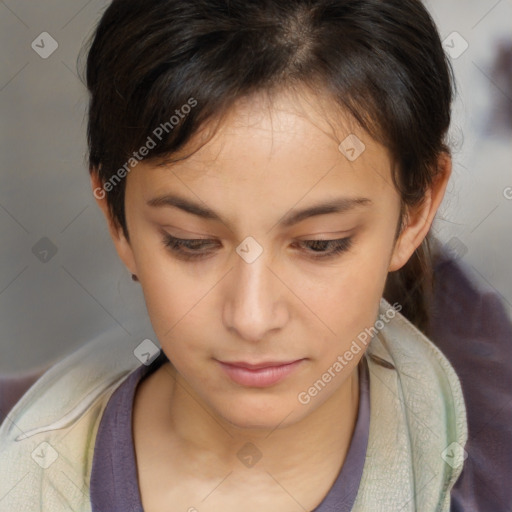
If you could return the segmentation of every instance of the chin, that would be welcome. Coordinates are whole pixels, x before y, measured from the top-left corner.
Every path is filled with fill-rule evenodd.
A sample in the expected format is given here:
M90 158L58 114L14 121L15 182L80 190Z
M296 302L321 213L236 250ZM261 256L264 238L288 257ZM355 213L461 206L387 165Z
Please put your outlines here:
M259 400L249 400L246 404L242 405L242 399L239 398L237 406L229 407L219 412L224 419L233 426L245 430L272 430L278 427L281 428L288 426L300 420L298 413L300 413L300 408L297 412L297 405L283 402L277 403L274 407L270 408L268 402L268 398L262 398ZM305 410L302 408L304 414Z

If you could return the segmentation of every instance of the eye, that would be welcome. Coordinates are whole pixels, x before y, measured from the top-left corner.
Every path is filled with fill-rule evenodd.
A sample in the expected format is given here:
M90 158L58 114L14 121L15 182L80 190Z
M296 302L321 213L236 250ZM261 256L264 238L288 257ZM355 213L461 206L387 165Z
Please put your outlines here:
M166 234L163 241L164 245L168 248L180 258L186 260L198 259L206 256L212 251L207 251L201 250L207 247L216 245L214 240L206 239L180 239L167 234Z
M312 254L310 253L314 259L330 258L349 250L352 244L352 237L346 237L346 238L331 240L310 240L300 241L299 243L311 249Z
M197 260L208 256L218 244L215 240L209 239L182 239L174 237L166 233L163 240L164 246L169 249L179 258L185 260ZM332 240L305 240L297 242L297 245L304 246L312 250L306 251L313 259L325 259L334 257L349 250L352 244L352 237ZM204 249L210 248L209 251Z

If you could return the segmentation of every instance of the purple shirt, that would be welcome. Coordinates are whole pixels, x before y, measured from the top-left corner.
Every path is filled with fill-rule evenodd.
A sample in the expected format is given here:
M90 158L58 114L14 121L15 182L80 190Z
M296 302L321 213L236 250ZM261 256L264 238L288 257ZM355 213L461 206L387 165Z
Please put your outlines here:
M143 512L138 484L132 430L132 412L136 386L168 360L162 351L160 355L150 366L141 365L119 386L110 398L101 420L96 440L90 484L90 495L93 512ZM368 367L364 357L359 365L360 401L355 427L345 461L335 482L321 503L313 512L349 512L356 498L363 469L369 433L369 419L370 413Z

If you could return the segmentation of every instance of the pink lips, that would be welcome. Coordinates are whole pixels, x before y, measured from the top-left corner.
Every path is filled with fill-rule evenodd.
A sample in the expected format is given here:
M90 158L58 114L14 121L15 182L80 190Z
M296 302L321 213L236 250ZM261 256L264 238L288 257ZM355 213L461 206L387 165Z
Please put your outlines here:
M240 385L252 387L267 387L275 384L282 380L293 372L304 359L287 362L269 362L257 364L251 364L243 362L226 363L219 361L218 362L221 367L232 380Z

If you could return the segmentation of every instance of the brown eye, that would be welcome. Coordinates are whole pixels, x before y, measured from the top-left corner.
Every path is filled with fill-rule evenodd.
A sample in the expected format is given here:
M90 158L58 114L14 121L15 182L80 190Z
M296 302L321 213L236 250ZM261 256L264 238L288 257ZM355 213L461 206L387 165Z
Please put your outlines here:
M206 256L212 252L210 251L205 251L204 248L209 246L213 246L217 245L214 240L208 239L182 239L174 237L166 233L163 240L164 245L179 257L186 260L199 259Z
M313 258L330 258L349 250L352 244L352 240L351 236L346 238L331 240L308 240L299 242L299 244L304 245L312 250L310 252Z

